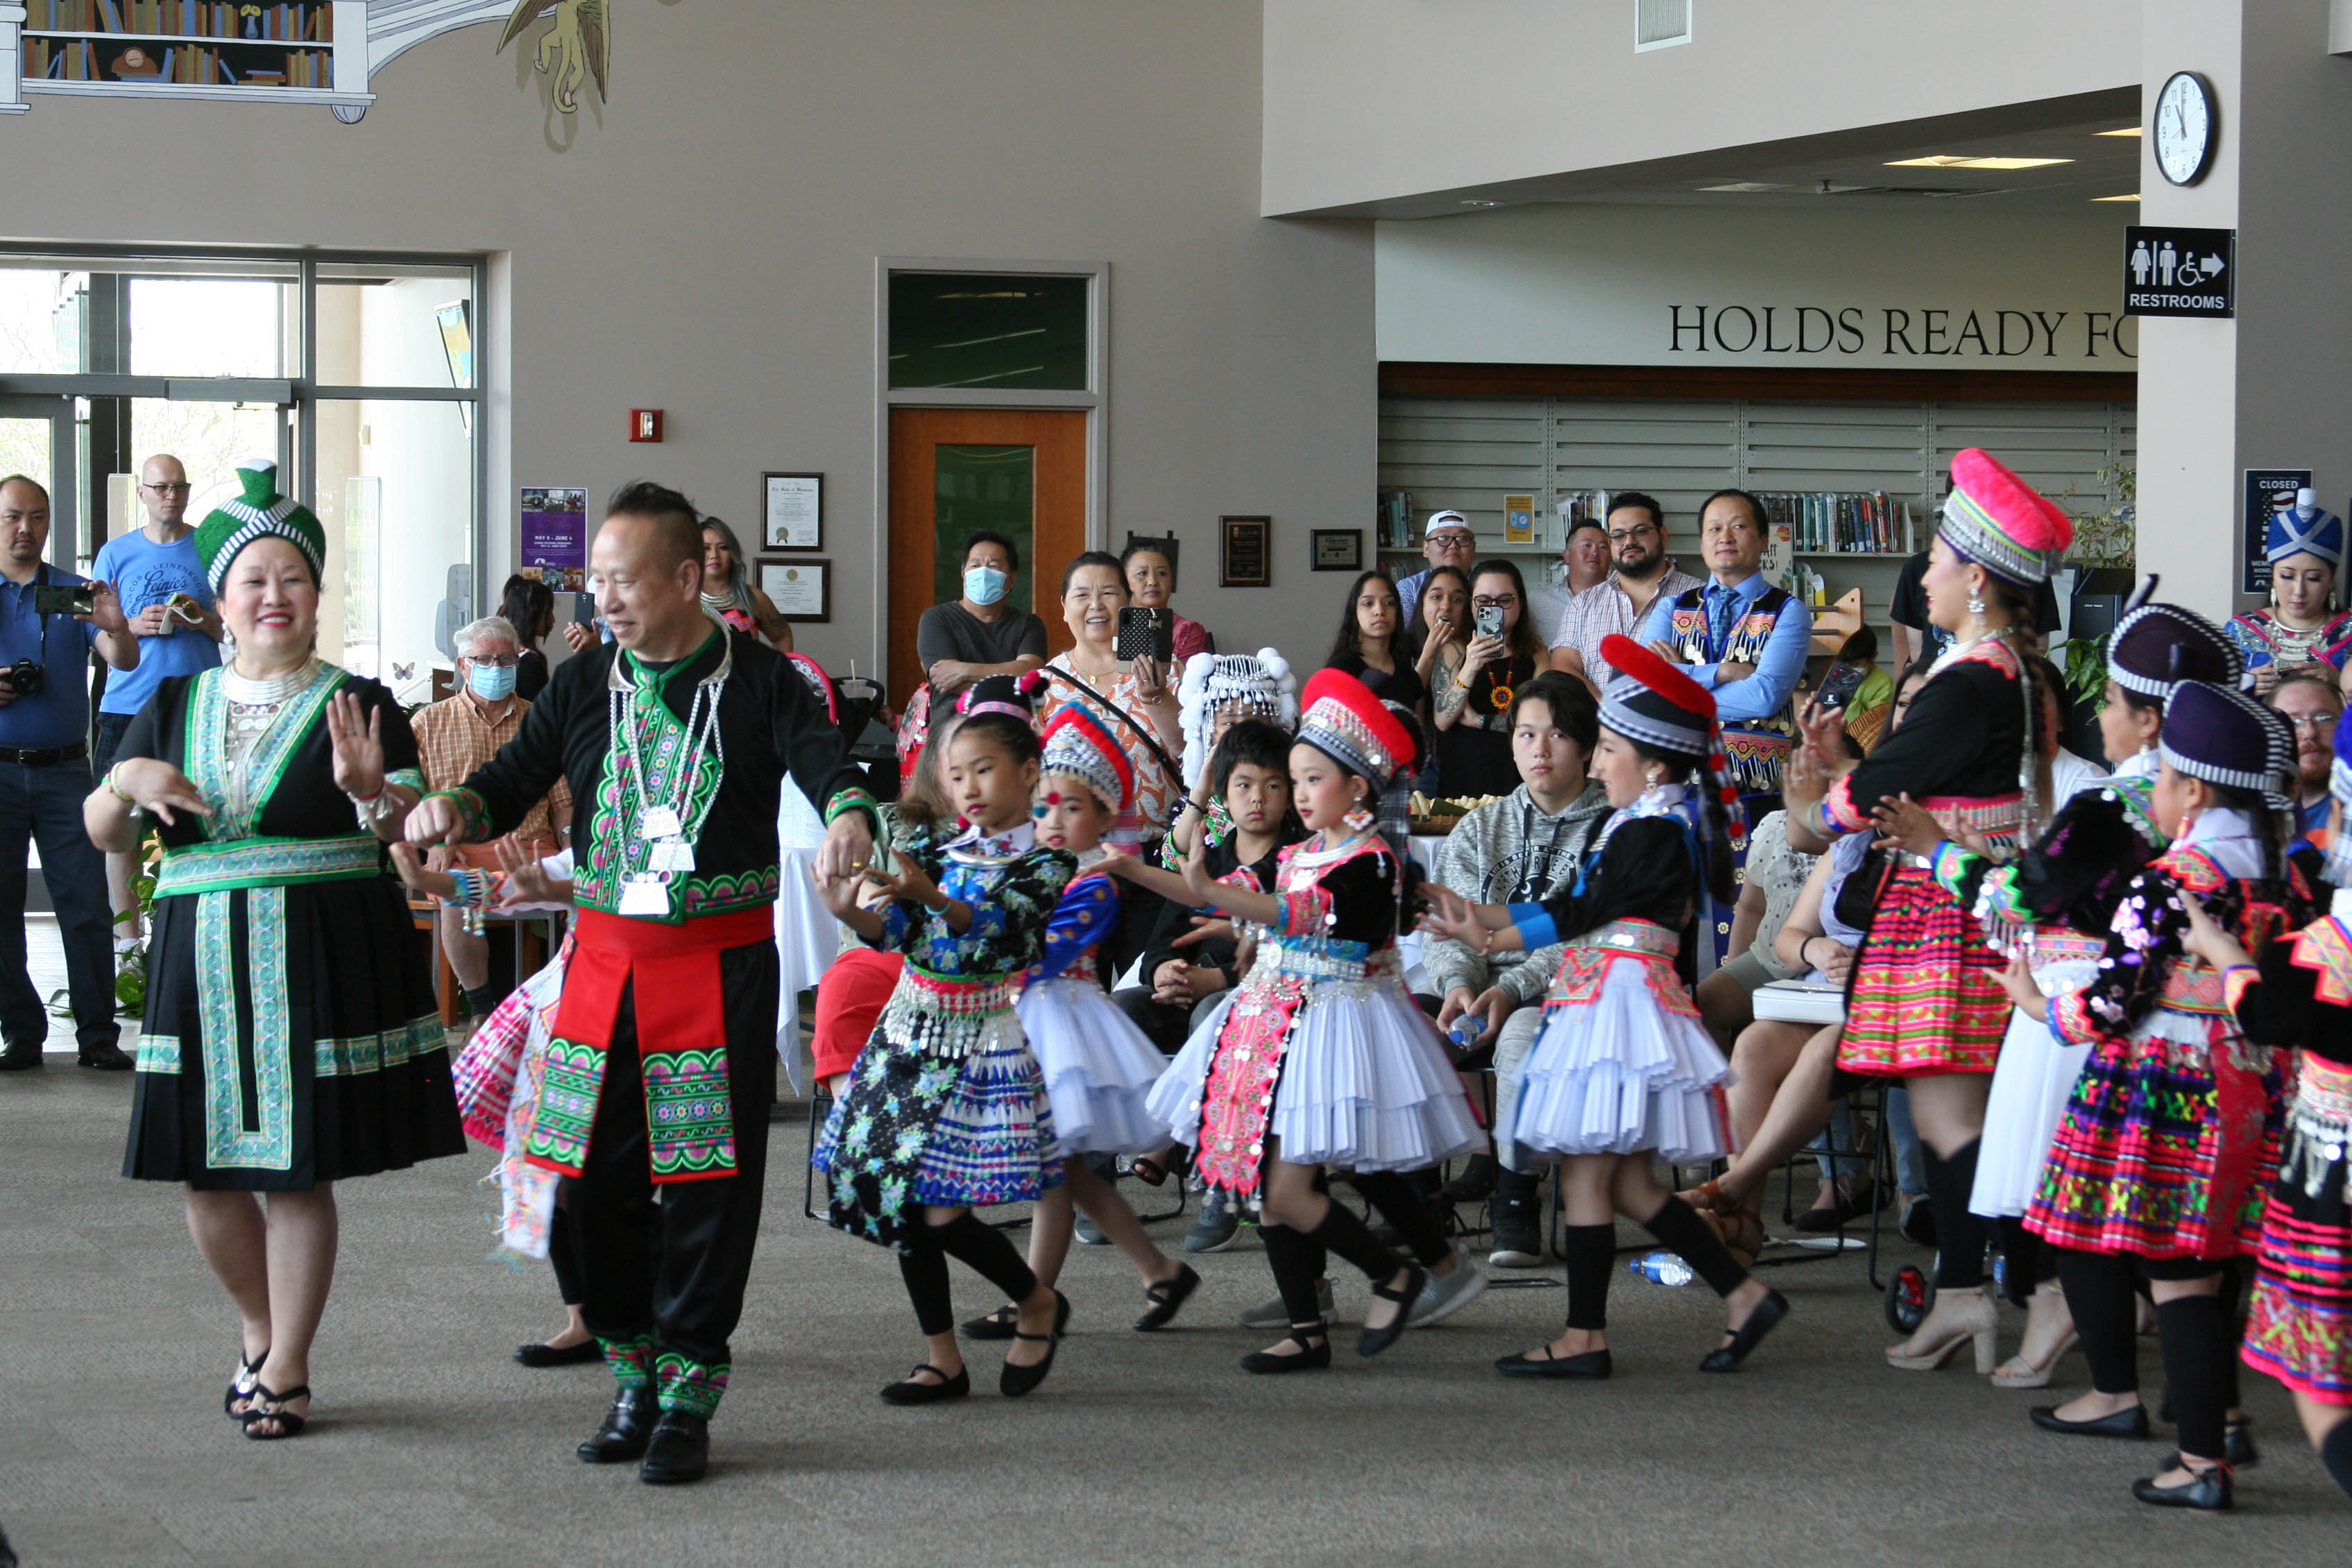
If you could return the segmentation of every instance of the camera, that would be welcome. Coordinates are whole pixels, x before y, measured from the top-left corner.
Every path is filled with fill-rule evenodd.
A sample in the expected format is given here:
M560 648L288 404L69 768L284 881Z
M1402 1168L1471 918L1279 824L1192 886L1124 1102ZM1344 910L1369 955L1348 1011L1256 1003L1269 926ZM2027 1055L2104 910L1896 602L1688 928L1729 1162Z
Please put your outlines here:
M36 695L42 689L45 679L44 668L29 658L20 658L12 665L0 668L0 681L5 681L19 699Z

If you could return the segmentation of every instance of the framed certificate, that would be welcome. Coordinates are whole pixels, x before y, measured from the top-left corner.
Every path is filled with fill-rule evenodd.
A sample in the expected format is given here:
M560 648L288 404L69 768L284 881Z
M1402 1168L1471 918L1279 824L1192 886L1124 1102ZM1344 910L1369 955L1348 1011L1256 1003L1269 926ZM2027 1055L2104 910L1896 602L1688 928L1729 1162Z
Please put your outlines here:
M823 548L823 473L783 473L771 472L763 475L762 547L769 551L816 551Z
M1318 572L1329 571L1360 572L1362 568L1362 530L1311 530L1311 569Z
M1267 587L1271 580L1270 516L1235 516L1221 517L1221 586Z
M794 558L783 560L761 559L758 563L758 584L774 605L780 616L788 622L826 622L830 620L830 561L822 559Z

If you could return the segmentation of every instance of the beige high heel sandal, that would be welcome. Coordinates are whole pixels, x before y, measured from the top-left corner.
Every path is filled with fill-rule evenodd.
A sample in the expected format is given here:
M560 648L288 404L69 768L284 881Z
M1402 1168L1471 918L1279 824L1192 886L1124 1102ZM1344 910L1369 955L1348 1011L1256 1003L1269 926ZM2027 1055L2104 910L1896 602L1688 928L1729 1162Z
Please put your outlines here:
M1980 1289L1964 1293L1959 1300L1941 1296L1930 1318L1943 1312L1948 1300L1952 1310L1935 1329L1942 1337L1927 1344L1922 1352L1911 1353L1906 1349L1931 1327L1927 1322L1906 1342L1887 1348L1886 1363L1895 1370L1930 1372L1939 1369L1963 1343L1973 1342L1977 1373L1989 1376L1997 1365L1997 1311L1991 1298Z

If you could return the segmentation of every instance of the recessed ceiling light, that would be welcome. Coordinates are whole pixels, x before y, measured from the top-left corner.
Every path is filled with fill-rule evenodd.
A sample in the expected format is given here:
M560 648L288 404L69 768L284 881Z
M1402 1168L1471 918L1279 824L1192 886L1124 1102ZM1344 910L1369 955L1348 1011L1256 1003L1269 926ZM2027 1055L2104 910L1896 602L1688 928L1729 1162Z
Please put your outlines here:
M1748 181L1741 181L1696 188L1702 192L1727 193L1755 193L1785 189L1790 187L1786 184Z
M1886 167L1928 167L2012 171L2036 168L2070 163L2074 160L2064 158L2032 158L1957 155L1932 155L1915 159L1890 161Z
M2092 198L2093 202L2106 203L2123 203L2138 204L2141 198L2138 193Z
M1475 199L1465 199L1459 204L1465 206L1477 208L1495 208L1504 206L1508 204L1500 201Z
M2095 133L2101 137L2140 138L2143 134L2143 129L2137 125L2103 132Z

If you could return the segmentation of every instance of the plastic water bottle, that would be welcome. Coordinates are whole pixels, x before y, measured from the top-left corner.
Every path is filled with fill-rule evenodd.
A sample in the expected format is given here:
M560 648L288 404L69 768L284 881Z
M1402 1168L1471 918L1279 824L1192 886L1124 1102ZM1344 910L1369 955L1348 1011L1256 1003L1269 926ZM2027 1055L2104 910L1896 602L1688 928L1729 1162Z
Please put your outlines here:
M1450 1042L1459 1049L1466 1049L1477 1039L1477 1033L1469 1021L1469 1016L1465 1015L1451 1026L1449 1036Z
M1630 1271L1658 1284L1672 1287L1686 1286L1696 1276L1693 1269L1679 1255L1660 1249L1646 1255L1628 1265Z

